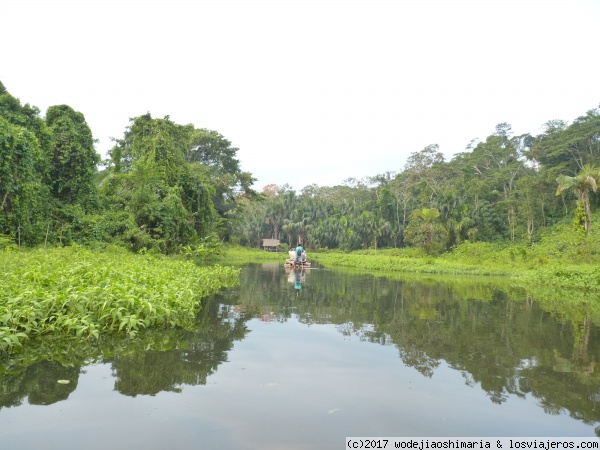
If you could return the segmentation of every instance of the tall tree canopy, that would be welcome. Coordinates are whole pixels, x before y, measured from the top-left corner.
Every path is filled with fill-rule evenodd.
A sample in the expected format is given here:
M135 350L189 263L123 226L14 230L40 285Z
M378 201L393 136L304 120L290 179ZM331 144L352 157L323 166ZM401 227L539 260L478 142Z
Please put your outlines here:
M592 207L600 200L591 194L594 190L589 176L582 178L585 164L596 164L600 150L600 131L597 110L593 110L571 123L553 120L541 136L513 135L509 123L500 123L486 139L472 141L464 152L456 154L450 161L446 160L435 143L410 154L402 170L373 176L362 180L351 178L342 186L322 187L315 185L308 186L292 199L291 206L282 207L285 190L271 188L262 203L252 204L253 215L237 230L243 244L260 245L256 238L246 240L245 236L285 236L290 246L303 237L309 247L352 249L386 246L414 246L434 255L445 251L466 240L533 242L550 227L569 216L574 207L561 196L555 196L558 176L559 191L572 189L579 199L583 216L582 225L589 229ZM251 225L253 232L247 235L243 230ZM585 179L587 188L575 186ZM261 222L256 216L265 218Z
M100 156L95 150L91 131L82 113L75 111L67 105L59 105L49 107L46 114L46 119L52 138L49 176L51 192L54 197L62 203L71 204L79 204L85 209L89 210L95 207L97 199L94 177L97 171L97 165L100 161Z
M98 173L99 155L95 152L93 136L83 114L66 105L51 106L43 117L35 106L23 105L0 84L0 232L23 244L116 242L135 250L157 250L167 253L202 245L208 239L228 240L258 247L264 237L279 239L290 245L301 243L310 248L350 249L413 246L432 254L446 251L466 240L533 243L555 224L568 221L575 211L577 225L588 231L592 228L592 213L600 204L600 196L595 195L599 176L596 168L600 166L600 111L594 108L570 123L560 120L549 120L541 134L513 136L509 123L499 123L486 138L474 140L448 162L435 143L410 154L402 168L361 179L349 178L337 186L306 185L299 193L286 186L268 185L260 195L251 188L255 180L250 173L242 171L235 146L217 131L174 123L169 117L153 118L149 113L131 119L122 137L115 139L106 170ZM576 202L568 201L569 195L575 195Z
M156 249L165 252L175 252L186 246L198 244L215 232L219 232L222 238L229 238L230 224L240 212L240 196L257 196L251 187L254 179L249 173L241 171L236 155L238 149L217 132L174 123L168 116L160 119L147 114L131 119L122 138L115 140L107 170L97 172L100 157L95 151L92 133L83 114L66 105L51 106L43 118L36 106L22 105L0 82L0 234L10 235L24 245L45 242L69 243L118 242L135 250Z
M44 119L39 115L39 109L28 104L22 105L18 99L10 95L2 83L0 83L0 233L12 236L21 243L35 244L39 242L49 212L47 183L49 165L47 154L51 148L51 134Z

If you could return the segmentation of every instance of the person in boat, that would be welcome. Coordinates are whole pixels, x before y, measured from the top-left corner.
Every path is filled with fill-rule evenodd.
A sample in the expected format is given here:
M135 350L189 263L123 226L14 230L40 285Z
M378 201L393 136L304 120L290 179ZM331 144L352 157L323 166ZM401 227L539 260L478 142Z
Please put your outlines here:
M306 255L306 251L304 250L303 249L301 256L301 263L304 264L305 264L307 259Z
M296 251L295 260L296 263L300 263L301 261L302 252L304 251L304 250L301 244L298 244L298 245L295 250Z
M294 248L290 248L289 253L288 251L289 257L289 258L291 261L295 260L296 254L296 252Z

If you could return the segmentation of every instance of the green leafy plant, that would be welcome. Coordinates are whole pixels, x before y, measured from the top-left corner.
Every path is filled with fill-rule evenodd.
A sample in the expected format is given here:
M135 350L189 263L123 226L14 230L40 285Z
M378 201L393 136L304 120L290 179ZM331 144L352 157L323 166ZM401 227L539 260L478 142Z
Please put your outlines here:
M190 261L177 261L161 256L138 255L113 247L104 252L93 252L82 247L40 249L10 253L0 253L0 276L5 281L0 296L0 350L15 350L27 337L50 334L63 334L95 339L106 333L124 333L132 337L145 328L190 328L200 307L200 299L225 287L237 283L239 271L230 267L214 266L201 268Z

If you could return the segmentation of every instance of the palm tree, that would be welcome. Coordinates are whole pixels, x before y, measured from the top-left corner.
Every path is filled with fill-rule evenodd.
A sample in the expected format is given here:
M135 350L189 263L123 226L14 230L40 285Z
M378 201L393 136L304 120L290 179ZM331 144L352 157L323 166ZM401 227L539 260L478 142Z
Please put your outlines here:
M294 237L296 237L299 231L298 224L288 219L285 219L284 224L282 227L282 231L285 232L288 238L288 244L291 246L295 245L294 244Z
M589 197L589 191L597 192L597 179L600 179L600 169L590 164L586 164L574 178L563 174L556 179L558 186L556 196L568 189L573 189L577 197L578 206L584 209L585 214L584 227L586 232L589 232L591 225L591 211Z
M414 210L411 215L415 218L423 219L423 228L425 232L426 239L425 240L425 244L429 244L433 241L434 229L433 221L440 216L440 211L436 208L425 208Z

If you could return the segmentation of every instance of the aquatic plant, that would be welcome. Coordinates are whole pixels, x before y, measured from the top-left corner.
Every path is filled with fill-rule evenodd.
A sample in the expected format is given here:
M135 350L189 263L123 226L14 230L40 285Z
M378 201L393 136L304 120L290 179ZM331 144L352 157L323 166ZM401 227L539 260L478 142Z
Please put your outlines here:
M102 334L119 332L134 336L141 330L152 327L167 328L190 328L200 308L200 299L238 281L239 271L233 268L220 266L200 267L189 261L177 261L162 256L136 255L115 247L105 252L93 252L81 246L23 251L0 252L0 277L3 281L0 293L0 350L12 350L28 337L55 333L97 338Z

